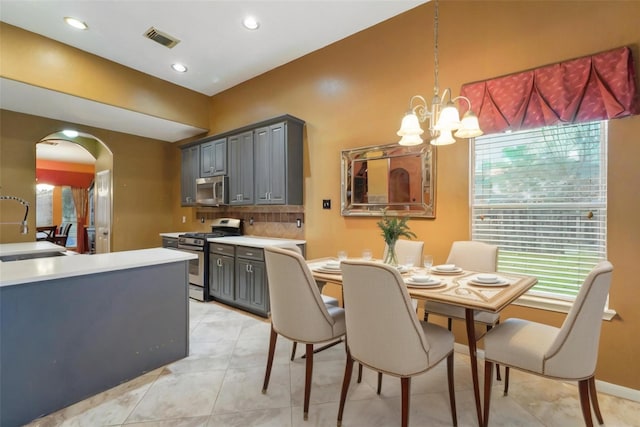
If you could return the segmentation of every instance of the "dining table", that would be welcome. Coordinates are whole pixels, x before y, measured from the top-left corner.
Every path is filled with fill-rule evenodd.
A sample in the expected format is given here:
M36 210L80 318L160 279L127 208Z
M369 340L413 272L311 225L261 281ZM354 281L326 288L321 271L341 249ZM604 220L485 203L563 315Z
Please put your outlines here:
M414 299L421 300L427 300L459 306L465 309L465 322L468 344L475 402L479 427L483 425L483 421L477 363L477 341L480 337L476 335L474 314L477 310L498 313L521 296L537 283L537 278L533 276L501 272L481 272L466 270L453 266L440 266L434 266L428 271L423 268L398 266L399 272L406 284L409 296ZM320 258L307 261L315 280L320 283L330 283L342 286L341 270L328 261L335 261L335 258ZM418 276L429 276L430 280L419 282L413 281Z

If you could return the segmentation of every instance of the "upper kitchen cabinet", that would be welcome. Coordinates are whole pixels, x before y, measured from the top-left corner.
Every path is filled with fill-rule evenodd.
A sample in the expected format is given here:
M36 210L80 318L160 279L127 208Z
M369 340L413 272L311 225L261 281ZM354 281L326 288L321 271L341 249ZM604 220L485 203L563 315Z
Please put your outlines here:
M196 180L200 175L200 145L190 146L191 147L182 148L181 153L181 204L184 206L190 206L195 205L196 187Z
M227 138L222 138L200 144L200 177L208 177L221 175L225 175L227 172Z
M247 205L254 204L254 164L253 131L249 130L239 134L228 137L229 165L229 205Z
M288 120L259 128L254 131L254 151L256 204L288 204L295 205L303 203L303 123L296 120Z

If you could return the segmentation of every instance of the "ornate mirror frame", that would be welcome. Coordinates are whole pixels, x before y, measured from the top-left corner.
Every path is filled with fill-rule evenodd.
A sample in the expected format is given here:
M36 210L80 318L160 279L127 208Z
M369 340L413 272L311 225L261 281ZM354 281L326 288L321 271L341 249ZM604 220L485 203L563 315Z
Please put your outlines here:
M341 216L382 216L384 210L389 215L405 215L413 217L435 218L436 158L436 148L428 143L415 146L403 146L392 144L345 150L341 151Z

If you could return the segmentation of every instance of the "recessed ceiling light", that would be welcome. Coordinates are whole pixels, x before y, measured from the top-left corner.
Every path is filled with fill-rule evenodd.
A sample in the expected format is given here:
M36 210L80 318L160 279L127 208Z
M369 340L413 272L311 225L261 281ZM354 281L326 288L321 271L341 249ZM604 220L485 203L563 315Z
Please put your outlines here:
M78 136L79 134L77 131L73 130L66 129L61 132L64 134L64 135L70 138L74 138Z
M180 63L175 63L171 65L172 69L177 72L183 73L187 71L187 67L184 65Z
M71 17L65 17L64 20L67 24L77 29L84 30L88 29L88 25L84 22L78 19Z
M248 16L243 20L243 24L247 29L251 30L255 30L259 28L259 23L256 18L252 17L253 16Z

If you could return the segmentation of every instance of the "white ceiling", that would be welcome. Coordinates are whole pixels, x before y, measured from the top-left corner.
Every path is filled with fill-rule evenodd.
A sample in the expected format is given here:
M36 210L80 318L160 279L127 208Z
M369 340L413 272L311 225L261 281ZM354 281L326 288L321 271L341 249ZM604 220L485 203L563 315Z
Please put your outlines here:
M42 0L36 1L14 0L0 0L0 20L7 23L61 42L159 78L207 95L215 94L415 7L430 0L289 0L283 1L261 0L180 0L127 1L117 0ZM208 131L189 126L0 78L0 108L173 142ZM170 49L142 36L152 26L181 40L174 48ZM66 15L86 21L90 29L83 32L70 27L62 20ZM245 30L241 22L246 15L253 15L260 23L259 29L254 31ZM188 68L188 73L177 74L169 66L175 62L183 62Z

